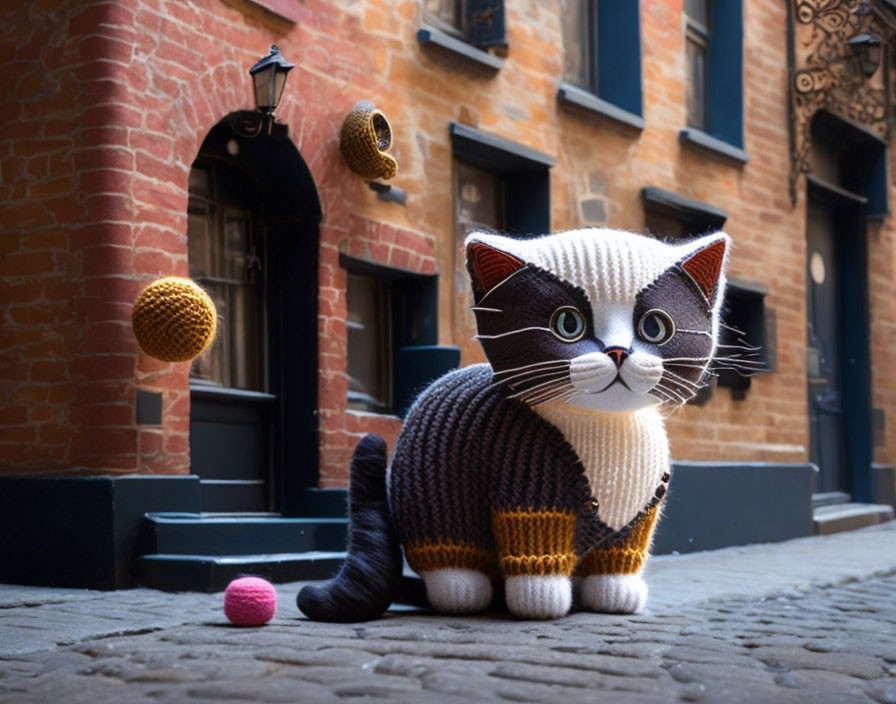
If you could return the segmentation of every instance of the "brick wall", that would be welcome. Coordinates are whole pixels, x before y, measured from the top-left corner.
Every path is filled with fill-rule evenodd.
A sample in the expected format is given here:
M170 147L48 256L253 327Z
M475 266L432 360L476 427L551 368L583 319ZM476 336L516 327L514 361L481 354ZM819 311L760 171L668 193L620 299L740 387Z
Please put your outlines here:
M752 160L744 167L679 144L678 130L685 125L684 56L681 0L642 0L643 85L646 127L641 133L607 120L563 111L554 98L564 62L556 2L507 2L510 52L503 68L492 76L418 45L415 35L422 18L418 0L307 0L289 4L292 21L246 0L132 0L86 3L38 2L4 11L0 47L0 164L4 203L0 295L4 304L0 345L0 465L4 471L64 470L179 473L189 471L187 366L158 363L139 353L129 329L130 305L142 285L162 274L186 274L186 192L189 169L207 132L227 113L253 105L247 69L274 41L294 64L279 113L311 171L322 203L319 299L321 484L330 487L345 482L349 451L363 432L379 431L392 443L400 424L393 418L345 411L345 274L337 262L340 251L422 273L440 273L440 343L452 345L453 251L449 120L465 122L557 157L552 173L552 227L557 230L594 223L639 230L645 226L639 190L651 184L720 206L729 212L728 229L735 241L731 273L769 285L767 304L777 312L778 372L756 378L745 401L734 401L721 389L704 408L687 407L669 421L674 455L682 459L803 461L809 456L805 378L805 191L794 208L787 197L788 145L785 4L775 0L745 2L745 146ZM382 202L340 161L337 134L344 114L360 99L372 99L390 118L399 173L393 183L408 193L407 206ZM886 371L894 364L893 231L889 222L872 230L871 294L876 406L893 408L896 383ZM136 388L163 392L164 425L139 429L133 423ZM892 462L896 433L888 430L876 459Z

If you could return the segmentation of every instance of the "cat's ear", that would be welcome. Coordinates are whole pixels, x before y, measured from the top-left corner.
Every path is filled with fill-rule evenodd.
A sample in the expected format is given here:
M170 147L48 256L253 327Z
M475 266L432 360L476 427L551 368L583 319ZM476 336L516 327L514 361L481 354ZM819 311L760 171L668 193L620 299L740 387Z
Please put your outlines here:
M689 243L692 249L678 264L681 268L703 294L710 303L715 303L718 299L719 292L724 286L724 278L730 244L730 237L722 231Z
M525 263L516 257L481 241L471 234L466 241L466 247L467 267L471 277L474 293L477 300L518 271L525 267Z

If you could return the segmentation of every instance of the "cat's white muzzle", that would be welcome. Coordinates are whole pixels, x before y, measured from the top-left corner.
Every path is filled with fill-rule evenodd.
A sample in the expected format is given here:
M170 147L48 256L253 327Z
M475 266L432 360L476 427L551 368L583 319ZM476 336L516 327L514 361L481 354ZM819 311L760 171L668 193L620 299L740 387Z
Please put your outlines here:
M591 353L572 359L570 366L570 380L574 388L581 392L567 402L571 405L596 410L628 411L659 404L659 399L649 393L659 382L663 373L662 362L659 357L640 351L635 351L623 359L619 368L610 356L602 352Z

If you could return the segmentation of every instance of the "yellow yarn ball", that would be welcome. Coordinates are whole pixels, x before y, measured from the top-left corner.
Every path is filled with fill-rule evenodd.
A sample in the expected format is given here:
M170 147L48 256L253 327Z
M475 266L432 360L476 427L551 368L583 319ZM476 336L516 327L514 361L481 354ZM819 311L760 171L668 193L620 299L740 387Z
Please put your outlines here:
M216 329L217 313L213 302L207 293L192 280L178 277L166 277L154 281L141 292L134 305L132 313L132 326L139 345L147 355L166 362L177 362L191 360L200 355L213 341Z

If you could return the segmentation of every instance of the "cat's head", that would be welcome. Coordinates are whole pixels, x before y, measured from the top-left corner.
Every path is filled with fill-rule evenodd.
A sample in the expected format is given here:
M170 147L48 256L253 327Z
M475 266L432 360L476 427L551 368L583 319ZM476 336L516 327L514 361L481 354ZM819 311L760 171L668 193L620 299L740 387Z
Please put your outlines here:
M698 392L716 347L730 238L722 231L683 243L669 244L641 235L609 229L582 229L527 240L474 232L466 238L467 264L472 280L478 336L497 379L506 385L514 396L533 405L558 400L578 407L595 410L628 411L660 404L680 405Z

